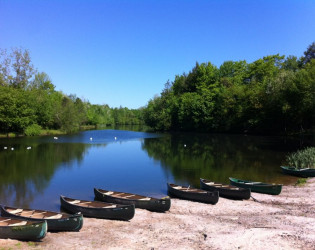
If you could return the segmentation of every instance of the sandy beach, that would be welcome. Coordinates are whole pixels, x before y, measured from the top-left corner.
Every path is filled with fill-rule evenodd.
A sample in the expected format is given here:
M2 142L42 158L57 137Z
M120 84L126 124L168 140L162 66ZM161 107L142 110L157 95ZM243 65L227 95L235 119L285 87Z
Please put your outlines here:
M8 239L0 239L0 249L270 249L315 249L315 178L308 180L306 184L299 186L284 186L281 195L275 196L253 193L254 200L238 201L221 198L216 205L212 205L176 199L172 199L172 205L170 211L163 213L156 213L136 208L136 215L130 222L85 218L83 227L80 232L68 232L50 233L40 242L24 242Z

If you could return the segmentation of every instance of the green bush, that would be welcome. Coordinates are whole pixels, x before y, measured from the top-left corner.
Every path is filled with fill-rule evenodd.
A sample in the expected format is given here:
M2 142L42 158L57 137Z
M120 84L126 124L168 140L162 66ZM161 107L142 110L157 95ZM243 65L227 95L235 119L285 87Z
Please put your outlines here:
M286 159L289 166L295 167L300 169L305 168L315 168L315 147L309 147L290 154L288 155L287 155Z
M40 135L41 131L41 129L42 129L40 125L36 124L33 124L29 126L25 129L25 132L24 130L25 135L29 136L33 136Z

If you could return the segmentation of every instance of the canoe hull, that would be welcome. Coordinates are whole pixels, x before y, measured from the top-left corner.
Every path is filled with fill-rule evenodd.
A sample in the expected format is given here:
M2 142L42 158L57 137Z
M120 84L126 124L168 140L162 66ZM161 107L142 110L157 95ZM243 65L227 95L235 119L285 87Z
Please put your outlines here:
M200 188L211 192L217 191L219 192L219 196L225 198L236 200L250 199L251 194L251 190L250 189L240 188L240 187L236 190L232 188L217 187L209 185L206 184L207 180L203 179L200 179Z
M212 192L206 191L205 192L207 193L199 193L191 192L187 192L173 188L172 184L167 183L168 192L170 196L188 200L201 202L204 203L213 204L213 205L217 203L219 199L219 192L217 191Z
M9 238L12 239L31 241L39 241L45 237L47 232L47 222L45 221L40 221L38 222L30 222L26 225L14 226L0 226L0 238L5 239Z
M171 206L171 198L167 197L160 199L143 200L127 199L119 198L104 194L104 193L99 190L101 189L94 188L95 199L101 201L119 204L128 205L133 205L136 207L134 208L139 208L148 210L156 212L164 212L169 210Z
M70 212L71 213L76 213L81 212L84 216L91 217L104 219L121 220L127 220L125 221L131 220L134 216L135 212L135 208L134 205L118 206L120 207L112 208L96 208L79 206L74 204L72 204L66 201L62 195L60 198L60 200L62 208Z
M83 224L83 218L82 214L76 214L70 215L66 218L54 219L40 219L21 216L10 213L6 210L4 206L0 206L1 212L1 216L9 217L13 218L17 218L25 220L34 221L41 221L46 220L47 222L48 231L50 232L61 231L78 231L82 228Z
M290 175L294 175L294 176L307 178L310 177L315 177L315 169L297 169L293 167L283 166L281 166L283 173Z
M230 183L231 185L243 188L246 188L251 190L251 192L255 192L260 193L274 195L278 195L280 194L282 189L282 185L280 184L273 184L263 183L255 184L255 182L245 180L241 180L234 178L230 177Z

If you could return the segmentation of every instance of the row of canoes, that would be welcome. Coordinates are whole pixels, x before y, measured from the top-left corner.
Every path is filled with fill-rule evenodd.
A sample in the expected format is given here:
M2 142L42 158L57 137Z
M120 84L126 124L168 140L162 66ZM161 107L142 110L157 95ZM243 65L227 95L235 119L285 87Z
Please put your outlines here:
M95 200L91 201L83 200L60 196L61 207L69 213L64 213L41 210L18 208L6 206L1 206L0 229L0 238L13 238L23 240L39 240L45 237L47 231L79 231L83 225L83 216L107 219L126 220L131 220L134 216L135 212L135 208L140 208L158 212L164 212L169 210L171 206L171 201L170 197L156 198L129 193L94 188ZM280 194L282 185L264 183L240 180L235 178L230 178L231 185L220 184L206 179L200 179L200 189L168 183L167 186L169 196L212 204L216 204L220 197L232 199L249 199L252 192L257 192L269 194Z

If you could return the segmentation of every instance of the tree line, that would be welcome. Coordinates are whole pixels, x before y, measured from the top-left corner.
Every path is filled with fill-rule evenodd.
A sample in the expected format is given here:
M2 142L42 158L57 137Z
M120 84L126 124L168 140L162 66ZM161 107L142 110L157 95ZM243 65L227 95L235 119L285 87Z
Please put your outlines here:
M0 49L0 133L7 134L11 132L22 134L31 135L39 134L42 129L59 130L69 133L78 131L81 125L114 125L119 124L123 125L130 124L143 124L141 109L115 108L111 108L107 105L95 105L79 98L75 95L66 95L60 91L56 91L51 79L45 72L37 72L32 63L29 51L21 48L14 48L9 52L4 49Z
M273 55L266 56L251 63L244 61L226 61L218 68L210 62L198 64L198 62L188 74L176 75L172 82L167 81L161 94L150 100L144 110L144 119L147 125L157 130L171 130L217 132L280 133L294 133L314 129L315 119L315 41L307 49L302 57Z

